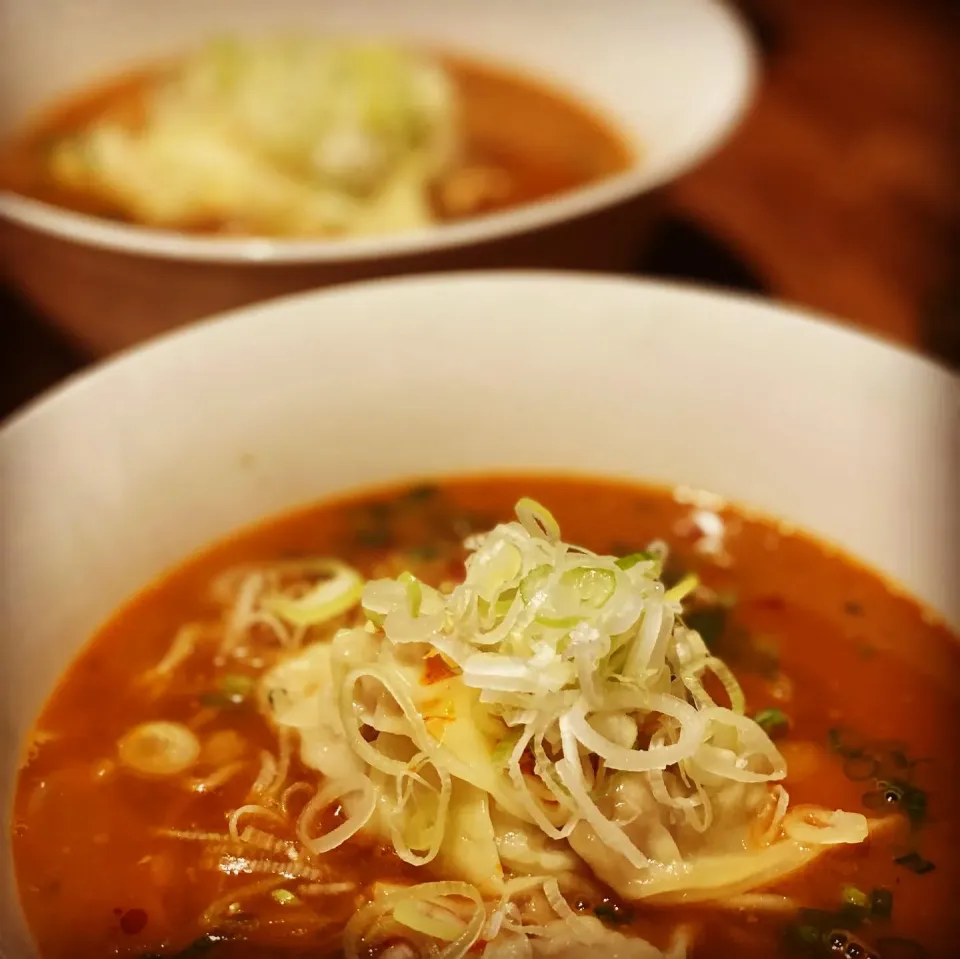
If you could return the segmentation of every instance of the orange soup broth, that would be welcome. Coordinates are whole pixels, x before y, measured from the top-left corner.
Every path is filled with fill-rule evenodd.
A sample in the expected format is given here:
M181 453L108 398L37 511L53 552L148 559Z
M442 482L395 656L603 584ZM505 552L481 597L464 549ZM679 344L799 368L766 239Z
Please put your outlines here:
M510 187L503 193L490 193L461 213L446 209L437 192L433 198L436 215L442 220L485 214L543 200L623 172L636 163L636 150L610 120L584 105L523 74L440 52L431 52L447 71L458 93L464 156L454 169L489 168L505 173ZM134 130L145 122L147 97L171 67L152 65L75 94L45 110L0 149L0 187L90 216L127 221L124 211L105 198L66 188L50 174L46 157L54 144L105 118ZM182 225L185 232L242 234L248 231L242 223L198 223Z
M340 557L368 575L408 563L433 583L461 573L463 535L509 518L520 495L532 495L554 512L566 540L603 552L627 553L657 538L668 540L677 566L693 570L720 595L736 594L725 628L714 642L746 691L749 712L775 706L789 717L789 729L777 742L788 758L790 800L861 812L873 783L849 779L842 756L831 749L831 729L854 729L868 741L900 740L914 765L915 782L928 795L928 815L913 835L904 817L862 845L837 848L777 889L808 907L836 910L846 887L892 891L892 918L871 920L857 935L869 942L900 937L923 945L931 957L955 956L958 928L954 891L960 887L960 779L955 734L960 713L960 654L954 638L907 598L842 555L808 538L733 510L724 510L726 556L701 555L690 509L666 492L592 480L513 477L445 481L436 489L393 490L323 505L263 523L191 559L132 600L95 636L66 674L40 715L20 776L14 811L13 848L23 908L45 959L142 955L185 948L204 932L198 917L215 901L261 877L223 875L202 861L202 844L159 836L157 829L223 832L226 815L242 803L258 770L260 749L276 750L276 737L256 709L211 709L203 733L234 731L242 738L244 772L221 788L198 792L125 774L116 761L116 742L131 726L152 719L190 720L218 678L213 652L200 650L161 696L147 696L138 678L158 662L181 624L214 615L208 585L222 570L240 563L306 555ZM784 955L783 935L798 917L703 907L639 905L634 906L636 930L662 946L681 922L696 929L695 959ZM220 943L212 956L335 955L341 927L359 904L353 894L319 900L295 921L265 895L256 900L260 924L246 941ZM318 863L326 880L422 881L422 873L375 844L354 839ZM894 862L896 857L917 848L937 868L921 876ZM312 777L295 763L290 781Z

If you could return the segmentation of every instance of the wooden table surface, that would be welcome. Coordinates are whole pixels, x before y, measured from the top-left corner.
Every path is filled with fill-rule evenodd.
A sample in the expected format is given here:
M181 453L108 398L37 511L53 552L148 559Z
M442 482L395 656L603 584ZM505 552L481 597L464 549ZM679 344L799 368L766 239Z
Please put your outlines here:
M955 261L960 220L958 111L960 107L959 0L737 0L752 24L764 55L762 79L755 105L722 151L666 191L670 216L648 256L637 266L642 272L680 276L764 293L830 313L960 366L960 299ZM14 298L0 289L0 416L86 362Z
M765 57L762 84L754 107L728 145L671 190L672 204L737 251L762 274L778 297L817 308L910 345L957 352L959 325L956 265L960 195L960 2L953 0L742 0L737 4L753 23Z

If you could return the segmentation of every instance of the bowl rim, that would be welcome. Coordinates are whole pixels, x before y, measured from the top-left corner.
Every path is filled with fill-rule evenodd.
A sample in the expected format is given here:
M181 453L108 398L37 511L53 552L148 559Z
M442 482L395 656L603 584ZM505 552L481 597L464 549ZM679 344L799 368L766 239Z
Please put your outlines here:
M348 263L371 259L388 260L489 243L528 234L609 209L648 192L680 176L720 147L728 138L751 107L759 83L760 55L743 15L725 2L707 3L727 33L731 73L737 81L735 92L712 124L703 124L691 143L670 163L652 172L637 157L627 170L561 194L494 213L385 236L375 235L342 240L239 237L200 237L180 232L119 223L66 209L0 189L0 217L18 226L95 249L146 257L204 263L261 265ZM557 85L575 99L581 95L576 85L538 72L535 79L549 86ZM503 62L491 57L490 63L524 75L522 63ZM614 116L605 118L622 135L627 133Z
M151 353L182 349L188 341L226 335L227 330L240 324L267 323L278 314L304 306L321 305L334 300L364 295L369 289L418 287L439 289L440 295L450 295L451 290L472 285L548 284L630 290L639 298L660 292L674 298L705 305L718 302L743 305L766 313L778 323L804 326L819 336L856 343L861 350L896 358L896 362L922 369L925 376L948 384L960 394L960 373L934 357L889 339L872 330L856 326L843 319L801 304L777 300L758 293L735 290L704 282L571 270L517 268L505 269L441 271L369 278L284 295L207 316L190 324L172 329L95 361L43 391L0 420L0 457L11 434L31 429L31 422L70 402L75 393L94 386L107 371L133 367Z

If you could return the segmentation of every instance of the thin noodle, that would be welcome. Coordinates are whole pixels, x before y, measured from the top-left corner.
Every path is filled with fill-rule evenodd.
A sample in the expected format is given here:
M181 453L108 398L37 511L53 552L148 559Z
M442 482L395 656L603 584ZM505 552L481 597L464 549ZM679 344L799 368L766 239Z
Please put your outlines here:
M246 630L250 618L254 611L256 602L263 589L264 579L262 573L255 572L248 575L241 583L237 597L227 619L223 637L219 651L219 656L224 657L232 653L239 644Z
M278 733L279 743L279 759L273 783L265 791L265 797L274 798L280 791L288 777L293 747L293 735L291 730L283 729Z
M213 902L200 917L200 925L207 929L216 928L222 921L224 912L234 903L267 892L284 884L288 878L284 876L272 876L268 878L259 880L238 890L233 891Z
M314 793L315 789L312 785L304 781L298 781L285 789L280 798L280 807L284 815L290 817L291 813L290 808L290 803L293 797L302 792L307 793Z
M276 758L268 751L264 750L261 754L261 767L256 779L253 784L250 791L250 796L255 799L265 795L270 786L272 785L276 778L278 767Z
M228 830L232 838L236 841L241 841L238 825L240 819L245 816L261 816L271 819L276 822L285 823L284 817L277 812L264 806L256 804L247 804L236 809L231 815L228 822Z
M244 761L238 761L224 766L206 778L192 778L183 784L184 788L194 792L201 793L209 792L219 788L243 770L246 764Z
M322 882L304 883L297 888L297 892L302 896L327 895L340 895L357 890L357 883L347 881L345 882L323 883Z

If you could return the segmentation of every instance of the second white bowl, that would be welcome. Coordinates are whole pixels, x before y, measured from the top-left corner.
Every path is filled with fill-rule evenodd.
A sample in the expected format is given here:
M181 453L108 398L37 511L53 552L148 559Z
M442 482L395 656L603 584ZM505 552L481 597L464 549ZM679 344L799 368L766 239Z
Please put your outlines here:
M378 275L493 266L547 266L586 269L627 269L653 217L648 192L680 174L717 146L742 114L752 89L754 62L748 37L738 19L714 0L549 0L452 3L445 0L370 0L361 4L327 0L234 0L230 3L197 3L190 0L88 0L81 5L69 0L7 0L0 50L5 91L0 110L0 135L7 135L39 108L104 77L183 51L203 38L226 32L256 33L294 27L332 34L387 36L461 53L543 79L600 111L642 148L634 166L620 175L547 200L492 215L402 235L337 242L204 238L108 223L10 194L0 194L0 249L12 281L48 316L94 353L109 352L204 315L292 291Z

